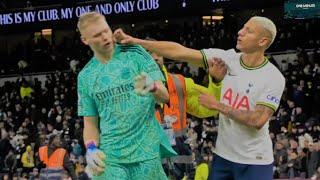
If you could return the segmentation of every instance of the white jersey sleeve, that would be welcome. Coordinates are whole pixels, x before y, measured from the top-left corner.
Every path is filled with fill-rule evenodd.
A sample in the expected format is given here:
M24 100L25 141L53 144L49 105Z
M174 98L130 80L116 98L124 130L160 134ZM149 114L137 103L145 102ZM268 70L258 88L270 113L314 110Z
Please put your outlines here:
M203 56L203 61L205 65L206 69L208 66L208 61L213 60L211 59L215 57L217 58L221 58L225 63L228 67L230 67L233 60L234 62L235 58L234 58L237 54L235 50L233 49L226 50L214 48L210 48L208 49L202 49L201 52Z
M283 74L279 73L275 72L276 73L270 73L270 75L268 83L265 87L263 92L261 93L256 102L256 105L263 105L268 107L276 111L280 104L281 97L284 90L285 84L285 78L281 75Z

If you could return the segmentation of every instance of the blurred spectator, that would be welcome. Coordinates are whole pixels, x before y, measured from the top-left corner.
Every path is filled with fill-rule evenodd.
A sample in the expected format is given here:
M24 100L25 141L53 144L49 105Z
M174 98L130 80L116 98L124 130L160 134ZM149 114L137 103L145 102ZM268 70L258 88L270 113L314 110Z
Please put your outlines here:
M313 176L312 174L311 180L316 180L320 179L320 167L318 167L317 170Z
M34 152L29 144L26 148L26 151L22 154L21 163L22 161L23 172L24 172L28 173L32 171L35 165L34 158Z
M76 180L76 176L73 164L70 160L66 150L63 147L62 149L61 132L55 130L49 137L49 141L48 145L43 146L39 148L39 157L45 168L42 168L40 172L40 180L41 178L56 179L61 179L65 168L74 180L75 178Z
M10 150L6 156L5 159L5 169L11 174L15 173L15 171L17 168L17 155L15 155L13 150Z
M85 168L84 163L80 163L82 162L76 164L77 168L77 172L76 170L78 178L78 179L83 180L88 180L90 179L86 172L85 173Z
M292 179L296 177L299 177L300 176L299 174L300 166L299 162L297 158L298 158L297 153L296 151L293 151L289 152L289 160L287 164L288 172L288 176L291 180Z
M307 165L308 173L307 172L308 176L308 177L312 177L316 172L318 167L319 167L319 159L318 144L316 143L310 143L309 146L309 155L308 153L309 160Z
M71 59L73 60L70 60L70 68L74 74L75 73L76 73L78 69L79 61L75 59Z
M25 69L27 68L28 64L25 60L20 60L17 65L18 65L18 67L20 74L23 74Z
M307 178L307 164L308 160L307 158L308 150L307 148L303 148L300 152L299 156L300 166L300 177L303 178Z
M208 161L209 163L209 157L208 155L204 155L202 159L198 162L196 167L195 178L193 179L198 180L207 180L209 175L209 166Z
M38 168L33 168L32 172L30 173L29 180L36 180L40 178L39 173L39 172Z
M78 157L83 154L82 149L80 145L81 144L79 144L77 139L74 139L71 145L72 147L72 153L77 157Z
M30 86L25 80L24 82L23 80L22 85L20 89L20 95L23 100L25 97L31 98L31 94L33 91L33 90Z
M0 167L1 167L0 169L3 169L5 164L5 159L7 155L8 155L11 148L12 148L10 144L9 138L9 134L5 131L4 127L2 127L0 128L1 132L0 147ZM1 124L3 124L3 123L2 121ZM5 125L1 125L3 126Z
M2 178L2 180L9 180L10 178L9 179L9 174L4 174Z

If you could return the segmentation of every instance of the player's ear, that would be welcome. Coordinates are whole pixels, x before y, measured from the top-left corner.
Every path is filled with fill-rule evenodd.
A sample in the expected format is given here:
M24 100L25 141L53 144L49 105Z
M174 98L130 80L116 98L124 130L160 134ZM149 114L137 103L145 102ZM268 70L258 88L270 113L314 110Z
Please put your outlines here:
M268 46L270 42L270 40L266 37L262 37L259 41L259 46L261 47L266 46L264 47L268 47Z
M85 37L81 36L80 38L82 42L86 45L88 45L88 41Z

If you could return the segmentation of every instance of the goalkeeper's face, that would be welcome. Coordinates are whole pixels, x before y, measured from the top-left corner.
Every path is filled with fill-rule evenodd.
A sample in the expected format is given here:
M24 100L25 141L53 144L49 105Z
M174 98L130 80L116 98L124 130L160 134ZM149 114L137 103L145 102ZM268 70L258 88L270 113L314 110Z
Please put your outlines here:
M98 20L90 22L81 32L82 41L87 45L89 45L92 50L99 53L103 54L108 53L112 53L114 48L114 39L112 31L106 21L102 18L98 19Z

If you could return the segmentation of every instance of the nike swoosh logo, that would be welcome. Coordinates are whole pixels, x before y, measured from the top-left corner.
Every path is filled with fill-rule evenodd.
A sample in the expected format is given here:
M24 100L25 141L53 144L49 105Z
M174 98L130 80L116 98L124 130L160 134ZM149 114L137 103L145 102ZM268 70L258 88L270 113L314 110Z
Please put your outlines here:
M234 74L231 74L229 71L228 74L230 76L238 76Z

